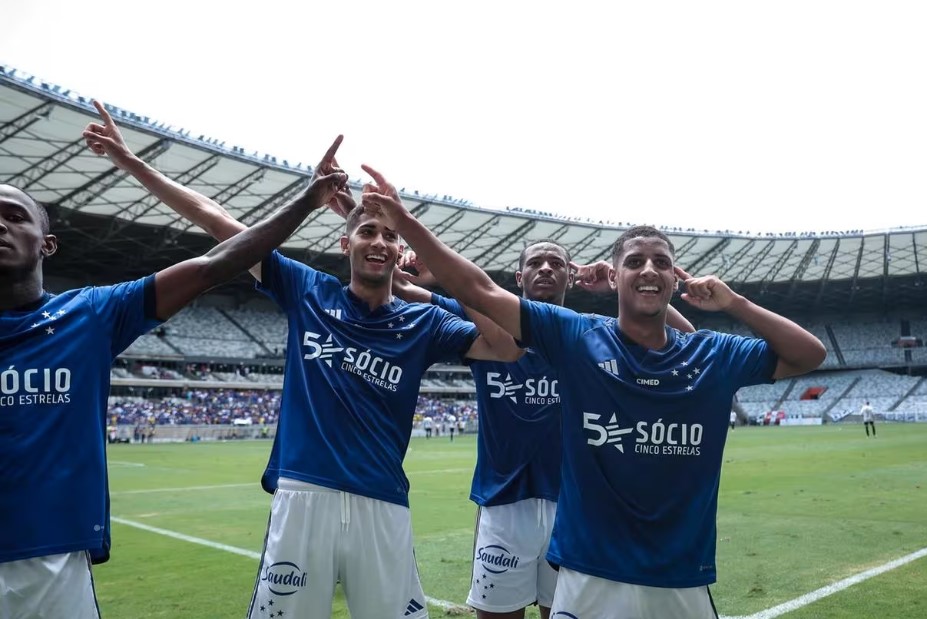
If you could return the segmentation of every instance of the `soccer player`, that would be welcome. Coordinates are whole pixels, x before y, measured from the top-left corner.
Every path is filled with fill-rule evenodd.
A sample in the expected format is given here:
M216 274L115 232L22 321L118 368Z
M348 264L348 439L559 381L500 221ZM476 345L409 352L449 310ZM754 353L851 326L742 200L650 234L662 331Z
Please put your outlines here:
M409 484L401 465L408 446L421 377L433 362L468 359L516 359L521 353L509 337L505 350L481 337L472 323L466 322L436 306L406 303L391 296L393 271L403 252L399 236L378 217L358 207L347 213L342 201L331 207L347 219L340 251L351 260L350 285L275 252L252 271L260 290L275 300L287 316L289 328L285 376L278 429L261 485L274 495L267 535L249 613L253 619L266 616L270 609L284 617L330 617L335 584L340 580L353 619L426 618L427 608L414 559L408 497ZM221 241L246 228L210 199L175 183L130 152L114 123L102 128L112 139L105 153L170 207ZM339 172L334 158L320 164L321 174Z
M674 265L674 247L665 235L652 227L634 227L622 234L614 245L611 278L618 295L618 318L584 315L554 305L522 299L498 287L480 269L445 246L403 207L393 186L374 169L363 166L376 182L361 200L365 208L385 218L432 269L439 283L459 301L483 314L542 356L558 373L562 413L563 458L561 491L548 559L560 567L551 617L630 617L668 619L717 617L707 586L716 580L715 558L717 494L731 400L739 387L805 373L819 366L827 353L819 340L798 325L747 300L715 276L692 277ZM762 340L707 331L685 334L666 326L666 310L680 278L687 286L682 298L705 311L724 311L747 324Z
M43 263L57 251L57 238L50 233L46 207L15 187L0 184L0 354L3 360L0 385L0 618L91 619L99 618L90 565L107 561L110 549L109 502L104 441L111 366L116 356L138 337L167 319L198 295L244 271L286 239L312 210L324 206L348 179L341 172L316 177L307 190L268 219L211 249L206 255L180 263L142 279L110 286L78 288L55 295L43 290Z
M538 353L528 347L520 360L508 363L477 361L470 364L476 385L479 423L477 459L469 498L479 506L470 592L466 603L475 608L478 619L521 619L527 606L537 602L542 619L548 619L558 576L546 559L561 483L560 393L556 372ZM524 299L562 306L576 274L581 287L594 292L608 292L607 263L576 265L565 247L550 239L531 242L521 252L515 279ZM485 326L485 318L457 302L396 278L395 291L406 300L435 303L462 317L472 317L480 323L481 332L489 334L495 325ZM414 282L423 286L435 282L427 265L412 252L407 252L400 266L414 266L419 273ZM693 326L672 307L668 319L683 331L694 331Z
M872 427L872 436L876 437L876 431L874 423L874 415L873 408L868 400L866 400L860 411L866 432L866 436L869 437L869 428Z

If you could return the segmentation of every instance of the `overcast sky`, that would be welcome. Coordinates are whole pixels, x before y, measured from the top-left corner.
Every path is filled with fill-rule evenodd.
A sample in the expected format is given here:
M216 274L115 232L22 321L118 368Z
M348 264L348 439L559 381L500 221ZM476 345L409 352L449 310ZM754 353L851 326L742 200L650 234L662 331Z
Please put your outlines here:
M744 231L873 230L927 222L927 2L843 1L610 2L422 1L255 2L3 0L0 62L120 107L279 158L315 163L337 132L346 134L338 160L356 178L363 162L379 168L398 186L470 200L480 206L528 208L626 222Z

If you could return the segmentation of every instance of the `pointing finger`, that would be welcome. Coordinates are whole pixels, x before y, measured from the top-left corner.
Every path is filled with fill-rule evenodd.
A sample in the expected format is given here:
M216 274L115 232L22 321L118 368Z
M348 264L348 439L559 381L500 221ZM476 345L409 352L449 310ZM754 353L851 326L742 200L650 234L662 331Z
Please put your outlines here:
M685 281L686 280L692 279L692 276L690 275L679 266L674 266L674 273L681 279Z
M343 140L343 135L338 135L332 144L326 152L322 159L322 163L325 163L333 161L336 153Z
M104 121L106 125L113 125L115 124L112 118L102 102L94 99L92 102L94 106Z
M362 164L361 166L364 171L373 178L377 185L383 187L388 184L388 183L383 175L368 165Z

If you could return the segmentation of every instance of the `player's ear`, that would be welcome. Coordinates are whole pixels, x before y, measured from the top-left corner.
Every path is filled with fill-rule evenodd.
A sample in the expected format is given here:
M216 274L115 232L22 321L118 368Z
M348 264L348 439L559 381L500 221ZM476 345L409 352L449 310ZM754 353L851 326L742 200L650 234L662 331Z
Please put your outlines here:
M41 252L44 258L46 258L54 254L57 250L58 246L57 239L55 235L48 234L44 236L42 245Z
M396 264L399 265L403 258L405 253L405 246L401 243L398 248L398 253L396 261Z
M516 271L515 274L516 283L519 289L523 289L523 276L521 271Z

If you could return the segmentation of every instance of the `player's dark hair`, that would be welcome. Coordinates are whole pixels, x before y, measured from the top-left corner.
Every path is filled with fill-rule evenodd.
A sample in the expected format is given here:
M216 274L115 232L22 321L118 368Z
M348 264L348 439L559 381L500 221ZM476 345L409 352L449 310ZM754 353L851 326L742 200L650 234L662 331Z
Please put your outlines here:
M622 233L615 242L612 248L612 259L613 261L623 253L625 243L631 239L636 238L658 238L666 242L669 248L671 256L675 259L675 247L666 234L651 226L635 226Z
M345 235L350 236L352 232L356 229L359 224L360 220L364 213L364 208L360 206L356 206L348 212L345 225Z

